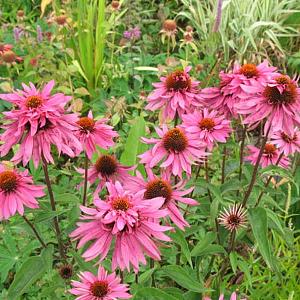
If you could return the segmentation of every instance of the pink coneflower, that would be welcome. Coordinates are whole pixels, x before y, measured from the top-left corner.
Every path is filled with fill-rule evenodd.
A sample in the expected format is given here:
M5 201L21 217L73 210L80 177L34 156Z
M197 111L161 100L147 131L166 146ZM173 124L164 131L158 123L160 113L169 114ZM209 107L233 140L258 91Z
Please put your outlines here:
M112 241L115 240L113 256L112 257L112 266L114 270L118 266L123 270L125 269L130 270L131 263L135 271L138 271L140 262L146 264L145 254L156 260L160 260L160 253L153 239L165 241L170 241L170 238L162 232L172 229L169 227L159 225L160 218L165 217L168 213L166 209L160 209L165 201L162 197L149 200L142 200L143 196L142 192L133 194L124 190L120 183L116 181L115 185L108 183L106 184L109 194L105 201L98 199L93 200L96 208L81 207L81 209L86 215L81 218L87 222L78 222L78 227L70 236L76 240L80 240L78 246L79 248L89 241L93 241L92 243L82 255L88 261L100 256L100 261L105 258L110 248Z
M227 229L230 231L235 231L239 229L239 228L246 227L246 210L239 204L234 204L234 205L223 211L220 215L218 219L220 223L221 224Z
M287 156L296 152L300 152L300 134L299 130L295 128L293 134L289 135L282 131L274 132L271 138L272 139L272 143L274 144L278 147L279 151L285 153L283 154Z
M184 196L189 194L193 189L193 187L186 189L184 188L186 181L181 181L174 185L171 181L171 176L170 172L162 172L161 176L154 175L151 169L146 169L148 177L146 182L141 174L137 170L137 176L132 178L132 180L125 182L125 187L133 193L142 192L144 193L144 199L152 199L158 197L163 197L165 200L163 206L165 208L168 210L168 214L170 218L180 229L184 230L184 227L189 226L189 225L182 215L178 206L178 203L182 203L190 205L197 205L198 202L190 198Z
M232 72L228 73L221 71L219 75L220 79L220 83L219 87L208 88L202 89L197 97L200 103L216 110L221 114L225 114L228 118L232 116L237 118L237 112L236 105L241 102L243 103L248 96L245 92L243 86L250 86L262 84L274 77L278 73L275 73L276 69L277 68L269 66L266 60L264 62L258 65L250 64L245 64L241 66L237 63L235 64Z
M72 126L77 118L73 113L68 115L64 115L60 117L58 123L53 123L47 122L44 126L39 128L37 133L33 136L31 135L29 131L24 135L19 148L16 154L11 160L16 164L22 162L23 166L27 165L27 164L32 157L32 159L35 167L37 167L40 161L43 159L48 163L54 164L54 160L51 153L51 145L55 145L60 156L62 152L70 157L74 157L80 152L82 148L80 143L75 136L68 126Z
M115 144L114 143L113 138L119 136L114 130L113 132L113 127L105 124L108 120L106 119L97 120L97 121L93 119L93 115L91 111L90 111L87 117L83 117L78 120L77 124L79 128L76 133L84 148L89 159L91 159L92 155L96 152L96 145L103 149L107 149Z
M140 162L146 164L150 168L156 166L159 162L163 160L163 162L160 166L173 174L173 175L182 177L182 172L185 171L187 175L191 175L191 165L201 160L205 156L207 155L204 150L206 146L197 138L186 132L183 128L177 127L169 130L167 126L163 124L162 129L158 128L154 129L160 138L141 138L147 144L154 144L155 147L138 156L141 158Z
M182 126L186 131L207 144L208 150L212 150L214 143L217 142L226 143L226 140L231 132L230 121L226 120L224 116L220 116L217 111L210 111L206 108L201 111L194 111L193 113L184 115L182 117L183 122Z
M145 108L149 110L154 111L159 109L163 109L163 117L165 122L168 118L169 119L173 120L176 114L176 112L180 118L184 113L190 112L193 108L193 103L195 96L198 92L199 81L192 80L189 74L191 67L188 67L183 70L177 70L169 74L165 77L160 78L161 82L153 83L153 85L156 89L147 97L148 103Z
M43 88L40 92L31 82L28 86L23 83L23 90L18 90L10 94L0 94L0 98L13 104L17 109L10 112L6 112L7 119L14 120L18 120L20 128L26 125L30 125L31 135L34 135L37 131L39 126L43 127L48 119L48 121L56 120L58 116L64 112L64 106L71 100L71 96L66 96L61 93L50 95L55 83L53 79L43 87Z
M15 169L8 169L2 164L0 164L0 220L9 218L14 215L18 212L20 215L24 215L24 206L34 209L39 207L38 203L36 199L45 195L43 186L34 185L33 182L32 177L29 175L28 170L23 171L19 171Z
M77 296L76 300L107 300L128 299L132 297L128 292L129 288L126 284L121 284L121 279L114 273L108 274L106 270L101 266L99 266L97 276L90 272L81 272L79 275L80 281L72 281L71 284L73 288L69 290L70 293Z
M99 157L95 163L88 171L88 181L92 184L98 180L99 180L97 189L96 193L102 190L106 182L110 182L114 183L117 181L123 183L132 177L128 172L134 169L135 167L131 167L125 166L119 163L114 155L104 154ZM84 174L84 170L80 169L79 170L80 173Z
M35 86L30 82L30 86L23 84L23 90L18 90L11 94L0 94L1 98L11 103L16 107L12 111L3 113L7 122L3 127L6 131L1 135L1 139L4 143L0 148L1 156L5 156L15 144L21 143L20 148L12 161L18 162L22 161L25 166L32 157L36 167L43 156L47 162L53 162L51 154L51 144L56 145L59 153L62 152L74 157L76 152L81 151L81 144L75 136L73 131L77 129L76 123L77 117L75 114L65 114L64 106L72 98L60 93L51 95L51 91L54 85L54 81L50 81L41 91L37 90Z
M248 115L244 120L244 124L249 124L254 126L266 118L265 129L266 133L271 125L271 132L278 131L283 131L291 135L293 133L294 127L300 124L299 112L300 110L300 90L295 82L285 75L278 75L266 83L263 82L254 84L251 86L242 85L243 90L247 93L249 99L236 106L239 113Z
M270 165L275 165L278 161L280 154L280 153L276 147L276 146L270 143L267 143L264 148L264 149L260 163L261 167L264 168ZM250 161L251 165L255 165L257 161L259 155L260 149L254 146L250 145L249 144L248 148L250 152L249 156L245 157L245 160ZM287 168L289 165L289 161L288 157L283 156L280 160L278 164L280 166L283 168Z

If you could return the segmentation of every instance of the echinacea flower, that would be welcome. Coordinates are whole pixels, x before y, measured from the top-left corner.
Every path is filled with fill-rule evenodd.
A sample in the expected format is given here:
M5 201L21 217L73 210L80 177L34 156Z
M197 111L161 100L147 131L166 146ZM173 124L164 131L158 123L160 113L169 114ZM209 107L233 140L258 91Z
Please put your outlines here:
M130 180L125 182L125 187L133 193L142 192L144 193L144 199L152 199L158 197L163 197L164 201L163 208L166 208L168 210L168 214L170 218L180 229L184 230L184 227L189 226L188 222L184 218L181 213L178 203L183 203L189 205L198 205L198 202L193 199L184 196L189 194L193 189L193 187L186 189L184 188L186 181L180 181L176 184L173 184L171 180L171 176L170 172L162 172L161 176L155 176L151 169L146 168L148 177L146 181L141 174L137 170L137 175Z
M56 16L54 19L57 24L61 26L63 26L67 24L68 18L67 20L67 15L58 15L60 16Z
M182 116L183 123L182 126L186 131L207 144L208 150L212 150L215 142L225 143L228 137L231 132L230 121L226 120L224 116L218 115L218 111L210 111L206 108L201 111L197 111L197 110L192 113L188 114Z
M162 43L166 42L165 41L166 36L169 42L171 39L171 41L173 48L175 47L176 43L177 25L175 20L168 19L163 22L161 31L160 32L162 40Z
M199 81L196 81L191 78L189 74L191 67L187 67L183 70L176 70L172 72L165 77L160 78L161 82L153 83L155 90L149 95L147 99L148 103L145 108L152 111L162 109L162 115L165 122L168 119L173 120L177 114L180 117L185 113L189 112L194 108L193 103L195 96L198 92Z
M6 123L2 126L5 130L0 139L3 143L0 148L0 152L1 156L5 156L15 144L20 143L20 148L12 160L17 163L22 161L25 166L32 157L36 167L42 158L49 162L53 163L53 159L51 155L51 144L56 145L59 153L65 153L73 158L76 153L82 149L81 144L75 136L74 132L77 128L76 123L77 115L73 114L65 114L64 106L69 102L71 98L61 93L51 95L51 91L54 85L54 81L52 79L40 92L31 82L29 86L22 84L24 90L18 90L10 94L0 94L0 98L13 104L15 108L8 112L4 112Z
M292 135L289 135L282 131L280 131L274 132L272 136L271 135L272 143L274 144L278 147L279 151L283 152L286 156L293 154L296 152L300 152L300 134L299 129L295 128Z
M58 271L60 276L65 280L66 280L70 279L73 275L73 269L72 265L68 264L64 264L60 266Z
M248 99L235 106L240 114L246 115L243 124L249 124L254 127L266 118L265 127L265 134L270 128L272 132L279 131L283 131L290 135L293 134L294 127L300 124L300 90L298 87L296 82L291 79L286 75L277 75L266 83L262 82L258 82L250 86L246 85L242 85L243 90L248 94Z
M277 164L283 168L287 168L289 165L289 161L288 157L282 156L279 161L280 154L279 150L276 147L276 146L270 143L267 143L264 148L262 156L260 162L261 167L264 168L270 165L275 165ZM246 157L245 158L246 161L250 161L251 165L255 165L257 161L259 155L260 149L254 146L250 145L249 144L248 148L250 155Z
M7 219L17 213L24 215L24 206L34 209L39 207L38 203L36 199L45 195L43 186L35 185L34 184L31 176L29 175L28 170L22 171L15 169L10 169L6 168L3 164L0 164L0 220Z
M114 183L118 181L122 183L130 179L131 175L128 172L134 169L135 167L124 166L118 162L114 155L104 154L100 156L92 167L88 169L88 181L92 184L97 181L98 187L97 185L96 193L102 190L106 182L110 182ZM80 173L84 174L84 170L78 169Z
M164 198L160 197L147 200L143 200L143 192L133 194L123 188L118 181L114 184L110 183L106 183L107 188L109 193L105 201L98 199L93 200L96 208L90 208L81 206L81 210L86 214L81 219L85 222L79 222L77 229L69 235L75 240L79 240L78 249L91 240L92 242L82 256L88 261L100 256L100 262L104 259L111 247L111 243L115 240L112 258L112 268L115 269L118 265L122 271L125 269L130 270L130 265L132 265L135 271L139 271L139 263L146 264L145 254L156 260L160 260L160 253L155 240L170 241L170 238L163 233L172 228L160 225L160 218L165 217L168 213L166 209L161 209L164 202Z
M25 14L24 10L18 10L17 13L17 17L22 19L25 15Z
M94 152L96 152L96 145L103 149L107 149L115 144L114 143L113 138L119 136L114 130L113 132L113 127L105 124L108 120L107 119L95 120L93 119L93 115L91 111L90 111L87 117L81 117L77 122L78 127L79 129L75 132L78 138L82 144L85 151L89 159L91 159Z
M121 5L119 1L114 0L112 1L111 2L111 7L113 11L116 11L120 9Z
M246 227L246 211L241 204L234 204L234 205L228 208L228 209L224 208L224 211L219 215L218 219L220 224L221 224L227 229L230 231L235 231L239 229L239 228Z
M276 68L268 65L266 60L259 65L255 65L250 63L241 66L236 62L232 71L233 72L226 73L221 71L219 75L220 79L219 87L209 87L201 90L197 97L200 104L216 110L221 114L225 114L227 118L232 117L237 118L237 104L242 103L249 97L245 91L245 86L253 86L260 85L267 82L276 75Z
M171 172L173 175L181 177L184 170L189 177L191 174L191 165L197 162L202 161L200 160L208 154L204 150L206 145L194 136L188 133L182 128L176 127L169 130L167 126L163 125L161 129L159 128L154 129L160 138L142 138L142 141L148 144L154 144L153 148L140 155L140 162L151 168L155 167L159 162L163 161L160 165L161 168L166 168L166 170Z
M107 300L128 299L132 297L128 292L129 289L127 285L121 283L121 279L114 273L108 274L106 270L101 266L99 266L97 275L87 271L79 274L80 281L71 281L72 289L68 290L72 294L78 296L76 299L79 300Z

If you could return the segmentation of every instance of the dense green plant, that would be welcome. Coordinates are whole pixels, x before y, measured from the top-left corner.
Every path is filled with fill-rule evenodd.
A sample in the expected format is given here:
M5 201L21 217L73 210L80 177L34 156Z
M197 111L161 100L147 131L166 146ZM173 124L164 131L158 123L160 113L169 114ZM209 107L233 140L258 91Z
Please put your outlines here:
M254 2L233 0L223 1L222 21L218 32L212 32L216 16L217 1L180 0L176 1L120 1L122 5L119 11L112 13L108 1L100 0L61 1L49 1L43 10L44 17L39 19L41 12L40 1L6 1L2 8L1 22L9 25L0 30L1 43L12 43L17 54L25 60L19 64L1 64L0 93L8 93L13 88L21 88L21 82L39 83L55 79L59 91L74 97L69 109L86 115L91 108L97 119L106 116L119 134L115 147L100 153L114 153L125 166L137 165L137 169L145 176L145 169L137 156L148 149L139 139L152 133L160 120L157 114L144 110L146 98L158 76L186 65L199 66L191 71L193 77L199 79L202 87L217 85L219 69L225 69L234 60L258 61L267 58L293 73L299 73L300 60L298 51L299 35L297 29L299 1L255 0ZM263 299L296 300L300 298L299 263L300 198L299 193L299 156L294 155L291 169L287 170L274 166L259 170L249 198L248 224L234 235L218 224L217 219L221 208L243 200L253 173L253 166L246 163L240 173L242 126L235 120L233 124L235 129L227 143L216 147L207 163L193 168L193 176L187 186L195 186L192 196L200 202L198 206L181 208L190 227L183 231L176 228L169 234L173 242L161 245L162 260L157 262L147 259L147 265L141 267L138 276L131 272L122 273L124 281L130 285L134 300L198 300L207 295L216 300L223 291L227 299L235 289L239 294L257 300ZM70 279L65 280L60 275L61 261L52 220L58 218L68 262L73 266L72 279L76 279L79 271L97 272L94 262L86 262L82 257L83 250L76 250L76 242L71 242L69 236L78 221L84 192L81 175L77 171L77 167L85 167L86 159L82 156L71 159L62 154L48 170L55 195L56 211L52 211L48 194L39 201L40 209L26 212L26 218L16 216L0 223L0 298L5 300L24 299L75 299L69 293ZM161 43L160 30L164 19L176 17L178 29L176 37L177 43L170 53L171 61L167 60L166 46ZM21 24L15 15L18 9L26 10L26 18L22 22L29 34L18 42L14 42L12 31L15 26ZM197 47L187 53L186 45L181 39L186 25L192 25L195 31L194 42ZM142 30L141 39L130 43L122 44L123 31L136 25ZM62 10L71 20L64 28L48 22L53 11L57 16ZM51 42L36 43L36 24L44 31L50 30L53 35ZM36 184L42 184L45 180L41 165L36 170L31 162L28 168ZM243 136L247 144L261 138L257 129ZM1 100L0 110L10 110L12 105ZM111 255L102 264L111 272ZM46 248L37 239L33 227L46 243ZM93 189L88 190L88 203L92 203ZM36 57L40 57L38 65L34 66L29 62ZM98 155L94 155L90 163L95 164ZM12 152L3 159L11 160Z
M299 11L300 7L298 0L289 1L287 0L281 1L265 0L245 1L231 0L223 1L221 19L221 23L217 32L213 32L213 27L216 21L217 14L216 10L218 1L213 0L207 1L181 0L186 9L178 14L178 18L186 17L196 29L200 39L199 46L204 53L219 52L224 54L225 60L234 59L240 60L245 59L251 60L254 58L252 53L259 53L261 57L278 60L279 58L275 56L281 56L285 59L285 52L280 39L287 36L291 42L293 37L299 37L299 32L297 28L299 25L299 14L295 25L285 23L289 17Z

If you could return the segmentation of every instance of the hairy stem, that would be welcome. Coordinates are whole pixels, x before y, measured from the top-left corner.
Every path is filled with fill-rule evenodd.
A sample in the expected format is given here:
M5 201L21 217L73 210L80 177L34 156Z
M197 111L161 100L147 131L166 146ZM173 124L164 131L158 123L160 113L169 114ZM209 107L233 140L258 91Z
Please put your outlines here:
M44 157L42 159L43 162L42 165L45 177L46 184L48 189L51 207L52 209L52 211L56 212L56 206L53 192L49 176L48 169L48 164ZM61 233L59 225L58 217L56 215L53 219L54 226L59 248L60 255L63 260L66 260L66 256L64 251L64 247L62 242Z
M25 221L31 228L37 238L41 244L43 248L47 248L47 246L44 242L34 226L28 219L24 214L23 216L22 216Z

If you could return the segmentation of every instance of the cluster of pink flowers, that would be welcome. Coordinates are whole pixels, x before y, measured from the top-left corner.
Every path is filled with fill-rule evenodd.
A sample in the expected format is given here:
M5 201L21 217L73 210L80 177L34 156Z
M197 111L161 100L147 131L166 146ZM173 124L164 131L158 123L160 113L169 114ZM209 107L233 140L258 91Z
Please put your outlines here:
M170 238L163 233L164 232L171 229L171 227L160 225L159 219L168 215L167 209L160 209L165 201L163 197L156 197L145 201L143 192L131 193L123 188L119 181L114 184L110 183L106 184L108 195L105 200L97 199L94 200L95 208L81 207L81 209L86 215L82 217L83 222L78 223L78 228L70 236L76 240L79 239L78 248L93 240L93 242L82 255L87 260L91 260L97 257L102 261L110 250L111 244L114 240L114 248L112 264L113 269L117 268L130 270L130 265L132 265L135 271L139 271L139 263L146 264L145 254L156 260L160 260L160 252L153 239L165 241L170 241Z
M283 167L289 166L288 155L292 154L299 150L299 145L300 93L297 83L286 75L280 74L275 67L269 66L269 62L265 61L258 65L250 64L240 65L236 63L232 71L227 73L220 71L220 83L218 87L208 87L200 90L199 82L192 79L189 74L190 66L183 71L176 70L165 77L161 77L161 82L153 84L156 89L149 95L147 109L153 111L160 109L164 122L181 119L182 123L177 130L181 130L179 135L181 136L180 151L168 151L164 146L166 131L165 126L157 132L161 140L150 138L144 142L157 145L141 156L141 162L153 167L161 160L166 158L161 167L171 169L173 174L181 176L181 171L185 170L189 176L191 163L187 163L186 156L190 157L195 162L199 161L199 156L204 157L204 153L199 154L203 148L212 151L215 143L225 143L231 131L229 118L241 119L244 126L248 126L248 130L253 129L259 125L264 127L264 134L268 136L272 147L267 145L260 162L261 167L265 167L271 164L278 164ZM260 148L249 145L249 155L244 158L255 165L259 156ZM194 146L199 152L186 155L182 149L191 150ZM191 148L186 148L189 143ZM204 148L199 145L203 144ZM169 157L166 153L170 153Z
M257 66L251 64L241 65L235 64L232 72L226 73L220 72L220 87L199 88L200 82L193 79L190 74L191 67L176 70L161 78L161 82L153 84L156 89L149 95L146 109L153 111L160 110L163 122L160 127L155 128L156 137L143 137L141 141L151 147L139 156L140 163L144 165L146 172L146 177L136 170L136 166L126 166L119 162L116 155L110 152L118 135L107 123L108 119L95 119L91 111L85 116L79 116L66 108L71 98L61 93L53 94L54 80L38 90L32 83L28 85L22 84L23 89L9 94L1 94L0 98L11 103L14 107L4 114L3 132L0 136L0 156L5 156L12 150L16 151L11 160L14 164L22 163L24 167L32 160L36 168L41 161L44 165L54 162L52 146L56 147L58 153L74 157L83 152L87 163L96 153L98 157L92 165L78 170L90 184L95 186L92 206L81 206L82 215L76 229L69 236L78 242L78 248L85 247L82 257L88 261L96 259L101 263L112 250L112 269L130 270L139 271L140 264L147 264L147 257L156 260L162 259L158 244L171 241L167 233L176 225L181 231L190 226L181 211L189 205L194 206L199 203L191 197L194 187L186 188L187 181L191 178L193 166L199 166L209 158L209 154L221 143L226 143L232 132L230 118L240 119L243 124L251 129L261 125L268 140L262 149L248 145L249 155L244 159L255 165L259 159L263 168L269 165L278 165L286 169L289 165L289 156L300 150L299 118L300 114L300 98L299 89L296 82L285 75L281 75L265 61ZM0 220L9 218L17 213L24 215L24 207L38 208L37 198L44 196L43 186L35 185L28 171L20 171L0 164ZM80 299L129 299L128 286L120 283L120 279L113 273L109 275L100 265L97 276L89 272L80 273L80 281L73 281L70 292ZM235 205L232 209L226 210L221 216L219 222L232 231L246 224L246 213L241 206ZM99 148L110 151L100 154ZM236 299L236 294L232 294L232 299Z

